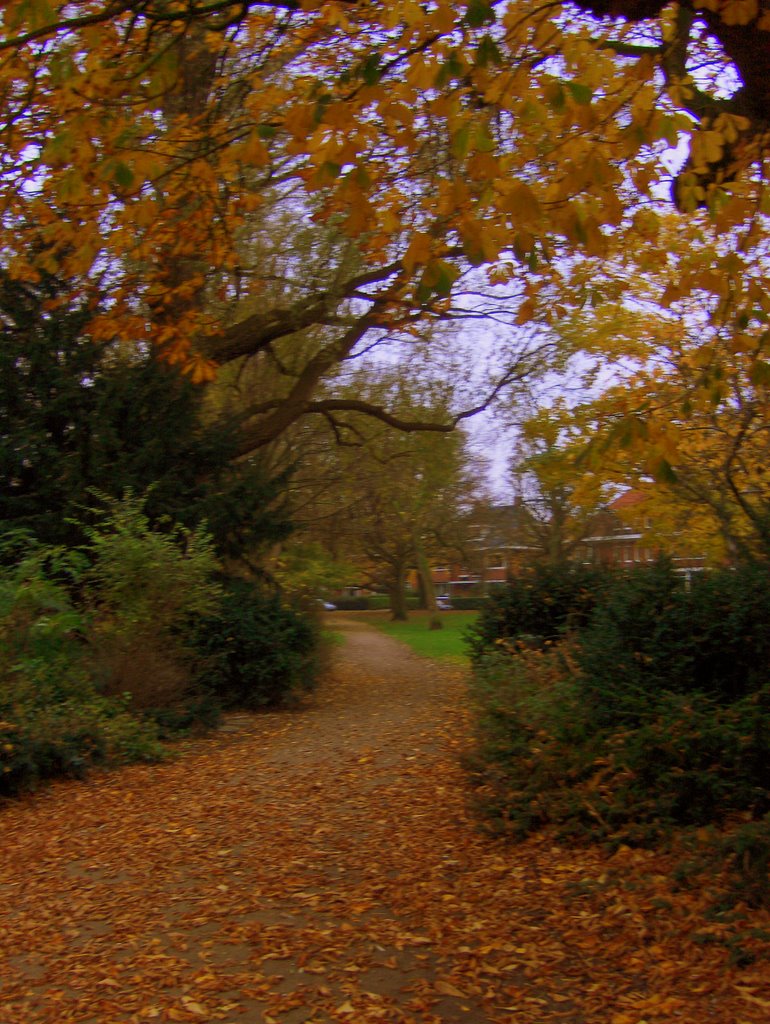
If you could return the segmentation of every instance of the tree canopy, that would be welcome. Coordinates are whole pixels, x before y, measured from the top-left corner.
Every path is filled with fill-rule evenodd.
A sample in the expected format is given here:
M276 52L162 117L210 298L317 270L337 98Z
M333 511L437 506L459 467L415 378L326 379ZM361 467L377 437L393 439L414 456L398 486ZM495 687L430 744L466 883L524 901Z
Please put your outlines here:
M704 288L723 300L718 316L768 315L770 297L743 276L762 246L760 220L767 207L763 182L770 16L765 0L718 0L667 5L649 0L598 0L571 6L485 0L369 3L280 0L259 3L188 0L10 0L0 15L1 249L9 273L24 281L55 271L82 293L103 296L88 328L95 339L151 343L201 381L222 364L253 357L278 367L287 385L279 395L254 402L249 445L267 444L306 412L321 411L333 419L350 409L368 412L408 429L419 426L351 398L316 397L340 363L389 338L408 345L425 323L472 319L479 280L511 329L536 315L558 320L566 304L606 298L603 283L574 273L573 257L602 258L665 247L659 223L664 191L708 232L729 239L706 272L667 280L675 268L661 267L660 290ZM520 352L510 358L503 338L495 375L474 403L430 427L443 430L521 377ZM668 154L675 145L690 147L685 166L671 174ZM280 347L304 339L304 358L290 367ZM312 238L307 262L294 245L301 228ZM327 262L320 259L321 240L331 232L337 240ZM286 242L266 260L263 239ZM299 273L308 261L318 273Z

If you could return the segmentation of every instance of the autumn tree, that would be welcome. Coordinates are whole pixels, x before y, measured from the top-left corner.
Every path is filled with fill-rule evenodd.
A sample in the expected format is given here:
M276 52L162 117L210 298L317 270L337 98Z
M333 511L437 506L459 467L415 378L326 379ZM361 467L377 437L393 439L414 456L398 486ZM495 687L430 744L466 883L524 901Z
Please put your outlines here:
M769 380L764 359L730 351L727 364L718 358L719 345L694 331L692 322L668 322L657 334L654 358L621 383L608 388L592 407L596 432L588 457L599 473L647 493L642 512L654 525L652 539L665 549L682 542L716 560L770 558L770 491L765 474L770 454ZM754 334L758 354L764 347L761 336ZM635 403L637 410L631 417L626 410Z
M378 463L363 480L364 488L352 509L357 518L349 532L354 545L362 552L375 579L379 577L389 594L391 610L394 619L406 619L405 589L408 571L414 568L419 578L425 606L430 612L436 613L436 599L432 581L431 562L442 549L442 530L457 513L457 437L407 438L401 441L402 435L392 435L389 444L378 442ZM383 447L387 464L381 464ZM403 449L400 453L394 450L394 444Z
M201 381L219 366L248 355L274 359L277 345L310 330L316 343L290 371L281 397L257 400L245 445L264 446L310 411L334 417L350 409L398 421L389 410L334 395L319 408L316 394L340 363L388 336L407 341L418 323L474 316L461 292L479 267L509 293L498 307L522 323L538 312L557 319L564 303L585 299L585 285L574 289L560 256L604 257L656 243L648 214L658 200L662 151L681 137L690 138L690 162L675 184L676 203L716 234L747 224L764 204L761 176L766 109L767 14L763 0L715 0L703 6L597 0L580 4L583 14L517 0L356 5L338 0L315 3L138 0L53 6L42 0L10 0L1 12L2 250L10 272L19 280L56 270L84 294L105 287L111 300L96 310L89 328L96 339L128 338L151 342ZM262 301L270 275L246 258L255 215L269 231L281 211L335 227L345 243L325 274L281 298ZM747 232L742 250L716 264L708 288L731 293L726 315L735 319L747 300L742 273L756 255L756 238ZM496 377L470 407L482 405L510 381L503 334ZM466 409L431 427L448 430ZM590 291L601 300L603 283L594 280Z
M552 407L545 407L522 424L511 467L513 486L527 515L521 516L522 538L532 546L531 556L557 566L568 561L584 537L589 521L602 502L602 476L579 461L586 445L586 437L574 412L562 401L557 401Z
M573 379L585 390L582 399L572 396L570 430L587 445L577 463L583 472L596 474L604 482L639 489L647 494L641 517L654 525L649 540L666 550L683 544L716 560L766 556L765 524L768 498L763 476L768 418L766 387L770 374L767 352L767 317L758 301L746 302L738 321L723 315L731 302L730 284L715 268L739 257L740 233L733 232L716 244L704 236L697 218L689 224L655 213L655 231L665 247L664 257L649 250L606 261L601 271L617 297L595 309L588 306L563 319L559 329L564 347L581 354L573 363ZM755 299L765 291L765 257L740 271L743 296Z
M294 513L299 530L322 542L335 558L354 562L362 579L388 593L394 618L406 617L406 584L410 570L418 572L427 609L436 611L429 561L447 544L453 522L459 518L461 504L473 491L465 475L464 437L461 431L449 435L427 431L412 434L373 424L361 415L348 421L345 435L326 434L325 443L316 435L315 456L303 458L293 482L295 499L301 503ZM366 400L387 401L401 416L429 421L446 411L435 389L404 378L399 370L382 371L379 380L359 381L356 389ZM433 407L427 402L432 390Z

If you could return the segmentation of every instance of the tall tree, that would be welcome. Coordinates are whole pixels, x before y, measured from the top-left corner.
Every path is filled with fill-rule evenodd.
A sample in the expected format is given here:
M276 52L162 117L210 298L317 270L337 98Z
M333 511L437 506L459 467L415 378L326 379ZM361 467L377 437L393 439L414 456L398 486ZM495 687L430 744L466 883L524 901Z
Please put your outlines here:
M94 501L93 490L119 499L127 490L147 494L146 511L153 521L170 520L193 526L205 520L223 557L240 558L287 535L289 524L280 496L286 481L267 472L263 461L235 461L238 442L237 425L222 418L207 423L202 416L200 390L179 372L145 352L95 343L82 332L92 313L87 303L61 303L68 290L59 280L45 274L38 283L22 283L0 275L0 529L21 528L31 531L41 542L71 544L84 540L76 523Z
M461 431L450 434L423 432L411 435L382 426L374 428L361 416L351 426L346 444L327 445L297 471L297 484L302 485L305 476L317 483L325 470L332 474L330 485L314 492L307 508L296 516L301 530L304 517L307 532L324 543L336 558L352 561L371 584L388 592L394 618L406 618L406 584L410 570L418 571L423 579L427 608L437 610L428 562L446 545L452 522L458 518L462 503L470 497L471 487L465 476L464 438ZM372 383L363 394L381 401L385 397L403 416L428 418L440 415L440 406L429 407L409 396L420 390L416 381L404 381L392 373ZM309 487L299 493L307 497Z
M720 360L714 337L707 342L693 331L693 324L682 323L678 332L669 326L659 336L654 358L619 384L612 385L589 407L596 431L591 450L595 471L648 493L641 512L654 523L656 541L665 548L675 542L710 555L713 560L770 558L770 490L766 470L770 453L770 374L762 353L765 343L755 331L756 350L754 356L728 351L727 364Z

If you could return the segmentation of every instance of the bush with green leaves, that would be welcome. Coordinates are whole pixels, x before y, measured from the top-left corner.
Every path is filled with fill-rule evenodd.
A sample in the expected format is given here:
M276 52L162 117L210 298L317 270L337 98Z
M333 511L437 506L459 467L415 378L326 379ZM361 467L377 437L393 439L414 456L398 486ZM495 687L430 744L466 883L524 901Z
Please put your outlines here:
M284 604L277 592L247 581L230 580L226 582L224 599L218 614L200 619L195 628L194 635L197 652L208 667L200 679L222 707L256 709L290 704L314 686L318 669L317 652L319 627L313 617Z
M372 594L367 599L367 606L369 610L391 610L391 600L389 596L384 594ZM419 598L415 595L408 595L405 599L405 607L409 610L417 610L419 607Z
M476 742L466 761L478 790L479 802L493 827L518 837L552 822L567 820L577 810L571 788L591 773L595 752L575 681L566 669L561 652L554 649L531 650L525 647L487 652L476 660L471 678L471 696L475 710Z
M481 610L485 608L488 600L486 597L481 597L449 596L449 600L454 610L465 610L470 611Z
M283 540L292 530L285 505L287 474L274 476L260 457L240 458L240 417L223 412L216 416L204 409L205 391L154 353L119 344L95 342L85 329L95 316L91 298L81 298L77 286L41 270L37 282L13 280L0 265L0 534L23 527L43 545L78 546L84 542L83 522L91 522L87 509L93 487L117 500L128 491L146 494L145 511L152 524L180 523L192 529L205 523L220 557L238 560Z
M505 587L495 587L483 604L480 616L468 633L471 658L477 659L497 645L498 641L525 638L527 642L556 642L568 632L580 628L586 621L607 580L607 571L575 563L566 563L559 566L538 564L510 581Z
M12 566L0 569L0 793L12 794L34 786L39 780L57 775L81 775L91 764L156 759L163 755L153 724L138 720L128 709L127 700L113 700L99 693L89 670L88 651L83 639L88 629L88 617L73 599L73 590L80 581L86 564L82 554L55 548L39 549L21 535L15 535L4 543L6 557L14 550L17 559Z
M79 600L88 614L87 636L90 669L101 692L109 696L131 695L132 706L136 711L149 712L172 729L207 714L209 703L197 680L204 667L194 644L188 638L191 621L217 613L222 597L221 585L215 581L218 564L210 537L202 530L152 524L145 510L144 501L129 494L119 501L105 496L91 514L97 525L86 526L88 567L82 574Z
M687 587L671 566L663 562L624 573L612 572L601 580L589 612L539 651L517 641L510 619L497 617L500 633L495 639L489 618L474 640L474 690L478 738L472 766L484 804L499 826L518 834L552 823L566 834L636 842L655 842L675 828L727 823L737 816L765 820L770 810L770 681L767 670L770 635L770 573L760 565L707 573ZM750 830L753 873L770 860L761 850L768 829ZM520 590L503 608L521 608ZM530 628L532 621L521 615L514 623Z
M342 597L333 599L337 609L343 611L364 611L370 609L370 598L366 597Z
M705 694L719 704L730 704L760 691L767 681L766 667L770 660L770 574L764 566L751 565L700 574L687 587L669 562L661 560L657 564L610 575L592 614L580 634L579 664L586 696L601 721L630 724L646 716L646 705L661 692Z

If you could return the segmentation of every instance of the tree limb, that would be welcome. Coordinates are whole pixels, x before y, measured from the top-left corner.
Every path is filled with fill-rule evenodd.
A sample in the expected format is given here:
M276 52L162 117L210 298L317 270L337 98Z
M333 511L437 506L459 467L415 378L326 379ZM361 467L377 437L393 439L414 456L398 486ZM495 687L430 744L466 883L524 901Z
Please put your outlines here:
M328 324L330 317L345 300L353 296L375 303L382 297L360 291L368 286L386 281L403 270L400 261L353 276L333 291L325 291L311 301L304 297L291 306L275 308L266 313L256 313L226 328L220 333L201 340L200 347L204 353L220 363L227 363L244 356L254 355L265 349L277 340L313 326Z

